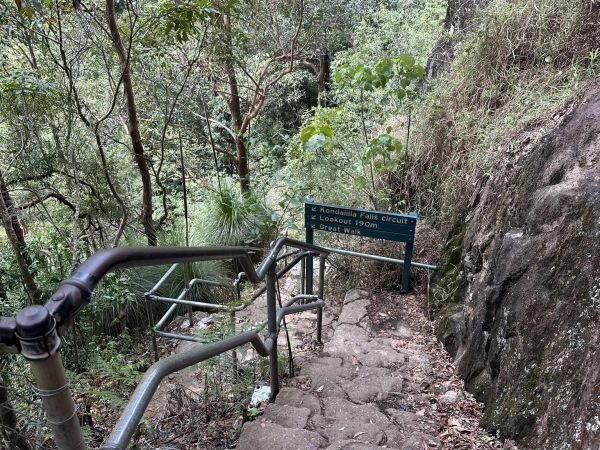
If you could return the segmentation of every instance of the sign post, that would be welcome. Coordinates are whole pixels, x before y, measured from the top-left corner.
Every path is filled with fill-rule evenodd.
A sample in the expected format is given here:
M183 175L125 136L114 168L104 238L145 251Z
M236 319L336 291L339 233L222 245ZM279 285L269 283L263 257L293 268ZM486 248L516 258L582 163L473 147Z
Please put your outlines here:
M357 208L349 208L317 203L312 200L305 200L305 217L306 243L314 243L314 230L332 232L401 242L405 243L404 262L402 280L402 291L407 293L409 279L417 217L416 214L404 214L369 210ZM312 293L313 287L312 274L313 264L312 257L308 257L306 264L306 293Z
M312 295L313 293L313 256L309 255L306 260L306 272L305 281L306 283L305 294ZM306 228L305 242L309 244L314 244L314 230L311 228Z

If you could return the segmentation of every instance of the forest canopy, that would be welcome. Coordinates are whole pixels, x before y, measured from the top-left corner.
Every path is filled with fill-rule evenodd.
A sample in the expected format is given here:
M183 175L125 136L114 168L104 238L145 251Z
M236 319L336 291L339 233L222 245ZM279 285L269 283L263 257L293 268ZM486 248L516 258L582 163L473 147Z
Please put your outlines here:
M401 168L408 141L405 126L394 127L385 121L404 110L409 114L427 56L440 33L444 9L441 1L381 2L297 0L167 1L5 1L1 2L0 117L0 179L2 220L0 282L3 313L9 313L29 302L41 302L79 262L102 247L137 244L185 244L184 223L193 223L193 244L236 244L265 242L276 233L294 232L299 205L306 196L383 208L402 206L385 183L385 175ZM416 36L407 30L420 25L424 32Z
M418 213L421 252L437 255L445 238L450 237L440 259L437 286L427 284L427 310L445 326L477 296L465 288L474 268L464 265L467 231L479 220L473 212L488 201L493 219L502 216L493 199L482 202L482 189L516 171L525 156L568 110L567 105L597 79L600 63L598 43L598 2L574 0L513 1L372 0L0 0L0 316L11 316L29 304L43 304L80 263L101 249L119 246L245 245L260 253L276 235L302 238L304 200L387 211ZM105 277L69 331L61 335L61 352L89 444L100 443L151 360L152 328L168 307L149 303L143 295L166 273L163 266L114 271ZM39 416L23 358L0 355L0 407L11 400L24 418L0 414L0 442L14 444L20 432L35 441L52 440L33 417ZM239 384L236 362L231 391L225 390L218 357L205 372L203 399L206 425L221 414L237 415L240 404L229 408L260 376L260 367ZM191 277L211 280L221 287L239 274L235 264L210 261L175 268L159 295L176 296ZM346 264L332 265L336 288L357 287ZM224 289L198 290L193 295L225 304ZM477 247L468 263L489 269L485 259L495 254ZM226 299L241 306L252 294L248 285ZM364 271L360 274L376 289L386 274ZM231 329L231 322L216 323L218 329L208 340L222 339ZM495 227L481 242L503 237L502 222L494 219ZM345 236L351 242L383 251L384 244ZM507 413L512 419L525 410L511 400ZM145 439L157 430L150 425L135 438ZM561 179L565 173L563 167L549 179ZM523 383L527 399L532 385ZM180 328L184 315L172 321ZM502 194L512 203L512 190ZM518 196L526 191L519 180Z

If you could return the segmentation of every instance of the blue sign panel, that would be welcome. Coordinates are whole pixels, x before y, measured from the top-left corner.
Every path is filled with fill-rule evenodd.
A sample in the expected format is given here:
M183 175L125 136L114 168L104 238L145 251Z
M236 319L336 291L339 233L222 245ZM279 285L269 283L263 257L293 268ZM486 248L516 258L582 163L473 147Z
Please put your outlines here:
M405 242L402 282L402 291L407 292L409 287L409 279L417 217L415 214L404 214L369 210L357 208L348 208L317 203L312 200L305 200L305 217L306 243L314 243L314 234L315 230L402 242ZM312 257L308 257L306 269L306 293L312 293Z
M413 214L404 214L374 211L356 208L347 208L316 203L308 200L305 204L305 228L310 229L324 231L404 242L413 242L417 217Z

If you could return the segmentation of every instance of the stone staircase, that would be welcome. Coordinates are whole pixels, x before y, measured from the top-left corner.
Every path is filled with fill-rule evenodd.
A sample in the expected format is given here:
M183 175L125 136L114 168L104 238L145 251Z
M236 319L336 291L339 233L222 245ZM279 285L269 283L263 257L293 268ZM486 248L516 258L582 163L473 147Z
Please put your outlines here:
M462 389L460 381L453 375L452 366L427 329L422 329L425 323L414 296L397 296L388 300L375 297L364 291L352 290L346 294L339 315L328 324L330 337L319 355L307 358L300 363L300 374L291 380L290 386L282 388L274 403L269 404L258 419L245 423L237 445L239 450L368 450L378 448L403 449L450 448L448 442L460 443L461 435L467 431L470 441L480 436L485 443L475 448L497 448L477 425L479 407ZM403 316L416 315L421 316L420 322L409 324Z

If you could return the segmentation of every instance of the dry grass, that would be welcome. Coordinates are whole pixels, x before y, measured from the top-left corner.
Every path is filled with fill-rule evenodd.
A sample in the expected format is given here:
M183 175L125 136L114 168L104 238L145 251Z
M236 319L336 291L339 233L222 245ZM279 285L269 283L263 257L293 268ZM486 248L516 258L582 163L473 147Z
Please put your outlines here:
M449 70L432 84L414 119L412 150L408 158L408 169L391 181L402 198L411 198L411 205L420 215L429 217L435 226L447 231L452 225L451 219L468 204L469 196L479 182L494 170L519 144L523 131L536 129L560 110L574 94L586 87L597 74L600 66L595 53L600 45L600 8L594 2L578 0L497 0L481 11L478 18L479 27L457 38L456 57Z
M333 279L330 284L336 287L336 291L340 296L347 290L355 288L376 289L385 288L400 289L401 285L403 268L401 265L362 259L344 255L334 254L329 257L329 263L332 269L331 275ZM413 253L413 262L427 263L435 265L438 261L442 241L438 231L426 223L418 222L415 237L415 241ZM351 246L342 246L359 252L392 258L404 259L404 244L394 242L367 239L369 240L357 241ZM419 291L426 288L428 280L428 274L426 270L413 268L411 272L411 286Z

